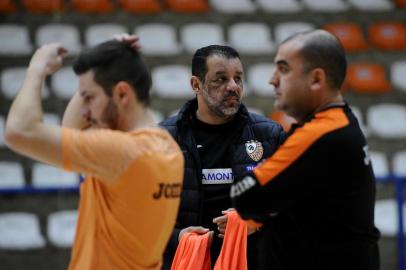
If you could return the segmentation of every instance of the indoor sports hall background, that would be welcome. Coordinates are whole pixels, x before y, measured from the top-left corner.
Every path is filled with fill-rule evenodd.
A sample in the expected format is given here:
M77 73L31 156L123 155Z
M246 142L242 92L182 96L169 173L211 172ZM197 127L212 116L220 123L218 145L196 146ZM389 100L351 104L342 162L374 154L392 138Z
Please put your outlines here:
M245 104L252 110L281 121L289 121L287 117L273 110L273 90L267 83L273 67L272 62L277 44L292 33L317 28L324 28L339 36L348 53L349 66L344 96L352 106L362 125L369 142L375 173L379 180L377 186L376 222L382 233L381 250L382 270L405 269L405 239L399 218L404 196L403 186L406 181L406 0L390 0L0 0L0 269L66 269L76 223L79 177L24 158L6 148L3 136L4 122L12 100L20 86L31 54L39 45L52 41L59 41L67 47L70 54L62 70L48 79L44 90L45 122L59 123L67 102L78 86L70 65L74 56L82 49L110 38L117 33L135 33L140 36L144 54L153 76L153 106L158 121L174 113L185 100L193 96L189 83L191 56L197 48L211 44L229 44L240 52L245 70Z

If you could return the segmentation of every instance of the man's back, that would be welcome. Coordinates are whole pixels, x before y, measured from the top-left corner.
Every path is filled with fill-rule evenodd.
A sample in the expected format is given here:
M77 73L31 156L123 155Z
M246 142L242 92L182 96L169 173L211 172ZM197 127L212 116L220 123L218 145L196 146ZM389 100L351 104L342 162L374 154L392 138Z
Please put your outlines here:
M87 176L81 188L81 197L77 232L72 255L72 260L69 269L159 269L163 251L174 226L178 207L183 173L183 157L176 144L167 132L161 129L149 128L127 133L107 130L100 130L83 132L64 130L64 164L66 169L85 171Z

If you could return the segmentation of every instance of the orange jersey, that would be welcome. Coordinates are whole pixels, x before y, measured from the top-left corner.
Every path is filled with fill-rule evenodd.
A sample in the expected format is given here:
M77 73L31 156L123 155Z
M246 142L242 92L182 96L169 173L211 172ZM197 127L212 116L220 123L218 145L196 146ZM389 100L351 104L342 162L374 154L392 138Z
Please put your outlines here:
M184 166L183 156L177 144L165 130L158 128L141 129L133 132L123 132L104 129L83 132L64 128L62 143L64 169L83 173L87 176L81 187L81 195L79 209L79 217L69 270L95 269L99 270L108 269L159 269L161 265L162 255L175 223L180 197Z

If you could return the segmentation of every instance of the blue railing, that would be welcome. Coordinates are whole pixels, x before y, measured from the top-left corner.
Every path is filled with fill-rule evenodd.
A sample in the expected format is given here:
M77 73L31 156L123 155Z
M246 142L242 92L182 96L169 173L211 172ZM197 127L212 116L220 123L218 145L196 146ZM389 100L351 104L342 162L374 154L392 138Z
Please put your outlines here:
M390 175L386 177L377 177L377 183L393 183L395 187L395 195L397 207L397 212L398 228L397 232L398 260L398 270L406 270L406 262L405 239L404 231L403 216L404 192L404 185L406 181L406 177L402 177L394 175Z

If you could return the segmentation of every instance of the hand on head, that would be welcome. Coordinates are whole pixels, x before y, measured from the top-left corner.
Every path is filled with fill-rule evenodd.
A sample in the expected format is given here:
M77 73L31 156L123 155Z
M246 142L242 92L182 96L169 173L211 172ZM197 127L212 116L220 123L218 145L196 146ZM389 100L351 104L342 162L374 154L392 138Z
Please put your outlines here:
M122 34L115 35L114 38L118 41L126 43L132 48L135 49L140 49L141 47L139 43L139 37L135 35L131 35L126 33L120 33Z

